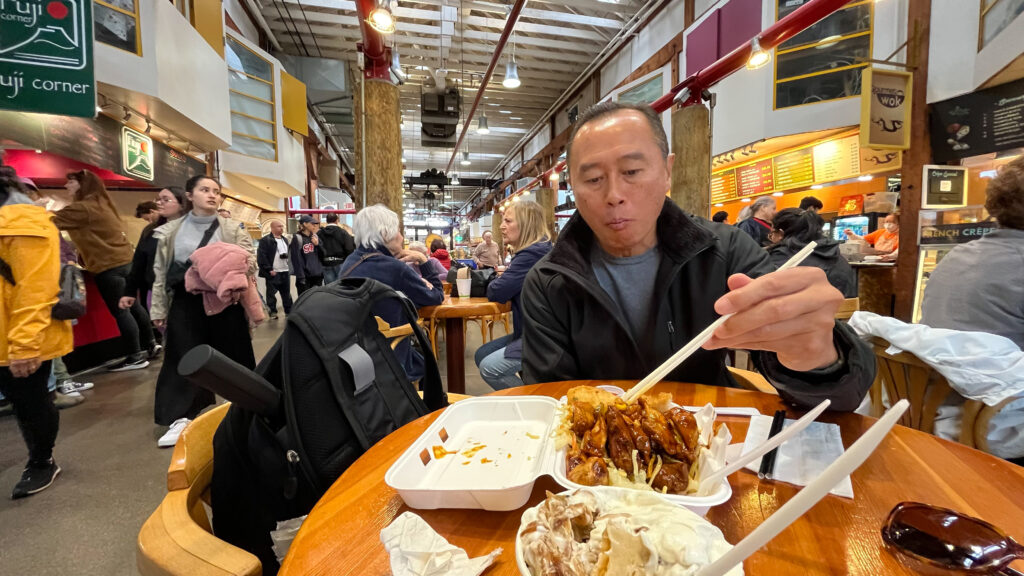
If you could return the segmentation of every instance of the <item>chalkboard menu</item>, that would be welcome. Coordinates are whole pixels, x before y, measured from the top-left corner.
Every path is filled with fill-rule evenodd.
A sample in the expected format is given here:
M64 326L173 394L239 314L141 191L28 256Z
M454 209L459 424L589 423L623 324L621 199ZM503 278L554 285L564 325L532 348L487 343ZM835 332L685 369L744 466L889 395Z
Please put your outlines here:
M748 165L742 166L736 169L736 176L738 191L738 195L742 197L756 195L774 190L774 179L772 161L771 159L765 159Z
M932 148L935 161L945 162L1024 146L1024 79L932 104L931 125Z
M782 190L809 185L814 182L813 151L810 147L780 155L773 158L775 171L774 181L775 189Z
M967 191L967 171L966 167L952 166L926 165L923 173L924 193L922 203L922 208L938 208L961 207L966 205Z
M737 191L736 188L736 174L734 170L730 169L713 175L711 179L711 203L719 203L735 199Z
M122 124L103 114L94 119L11 112L0 112L0 126L4 126L1 139L69 158L131 178L122 165ZM183 185L190 176L206 172L205 163L169 147L161 142L153 141L154 177L152 183L138 182L147 186Z

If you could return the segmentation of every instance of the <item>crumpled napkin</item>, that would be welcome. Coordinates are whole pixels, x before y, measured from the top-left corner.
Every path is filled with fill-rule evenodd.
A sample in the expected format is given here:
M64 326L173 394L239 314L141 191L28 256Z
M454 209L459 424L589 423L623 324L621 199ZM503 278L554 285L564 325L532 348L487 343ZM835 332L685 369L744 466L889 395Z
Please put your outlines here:
M436 532L418 515L407 511L399 516L388 526L381 530L381 540L390 557L390 564L393 576L477 576L490 566L502 552L501 548L496 549L486 556L470 559L465 551L450 544Z

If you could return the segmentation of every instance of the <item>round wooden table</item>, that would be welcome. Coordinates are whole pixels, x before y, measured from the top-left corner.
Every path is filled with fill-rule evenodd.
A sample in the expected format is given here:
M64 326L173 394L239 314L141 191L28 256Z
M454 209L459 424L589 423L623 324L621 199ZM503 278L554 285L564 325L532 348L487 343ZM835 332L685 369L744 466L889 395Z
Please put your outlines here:
M464 318L487 317L508 312L511 307L509 303L496 303L482 297L464 298L447 296L441 305L423 307L419 309L419 316L424 319L429 319L433 322L445 320L446 360L448 391L461 394L465 393L465 345Z
M897 425L875 452L852 476L855 500L829 495L744 563L747 575L788 574L912 575L917 573L884 549L879 530L888 513L898 502L912 500L949 508L990 521L1018 539L1024 538L1024 469L976 450ZM439 414L440 410L408 424L374 446L340 477L310 513L286 556L280 575L389 575L389 558L380 541L379 532L407 508L398 494L384 483L384 475L390 466ZM524 508L509 513L478 510L413 510L452 544L466 550L470 557L483 556L499 546L505 550L484 576L517 576L514 542ZM727 502L710 510L708 517L732 543L738 542L796 493L797 487L770 481L759 481L756 474L741 470L730 477L734 496ZM754 406L764 415L786 407L777 396L741 390L694 385L662 383L654 391L670 391L680 405ZM840 424L844 445L849 447L875 420L850 413L826 413L820 420ZM574 385L602 383L590 381L541 384L500 391L496 395L541 395L560 397ZM538 479L527 508L543 500L546 491L563 491L548 477ZM749 419L742 417L719 417L730 426L735 443L743 440ZM628 389L632 382L606 382Z

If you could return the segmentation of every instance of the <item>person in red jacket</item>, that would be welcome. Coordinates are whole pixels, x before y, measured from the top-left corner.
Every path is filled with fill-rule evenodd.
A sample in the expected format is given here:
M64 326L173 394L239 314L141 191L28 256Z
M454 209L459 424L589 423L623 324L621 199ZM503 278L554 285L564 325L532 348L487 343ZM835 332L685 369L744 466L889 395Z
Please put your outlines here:
M431 257L435 258L443 265L446 270L450 270L452 262L443 240L437 238L431 242L430 249L431 253Z

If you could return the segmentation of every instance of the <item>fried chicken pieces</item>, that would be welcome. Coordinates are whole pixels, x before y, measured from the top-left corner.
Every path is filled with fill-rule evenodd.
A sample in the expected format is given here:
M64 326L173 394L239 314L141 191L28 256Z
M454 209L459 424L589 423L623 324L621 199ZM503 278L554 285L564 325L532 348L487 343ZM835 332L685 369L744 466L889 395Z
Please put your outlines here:
M671 404L671 395L642 396L636 403L626 403L614 395L596 388L582 386L571 389L568 394L567 423L571 438L566 455L566 467L568 479L580 485L594 486L611 484L609 465L625 473L631 482L646 481L654 488L676 494L686 493L689 485L689 471L698 451L699 429L693 414Z

